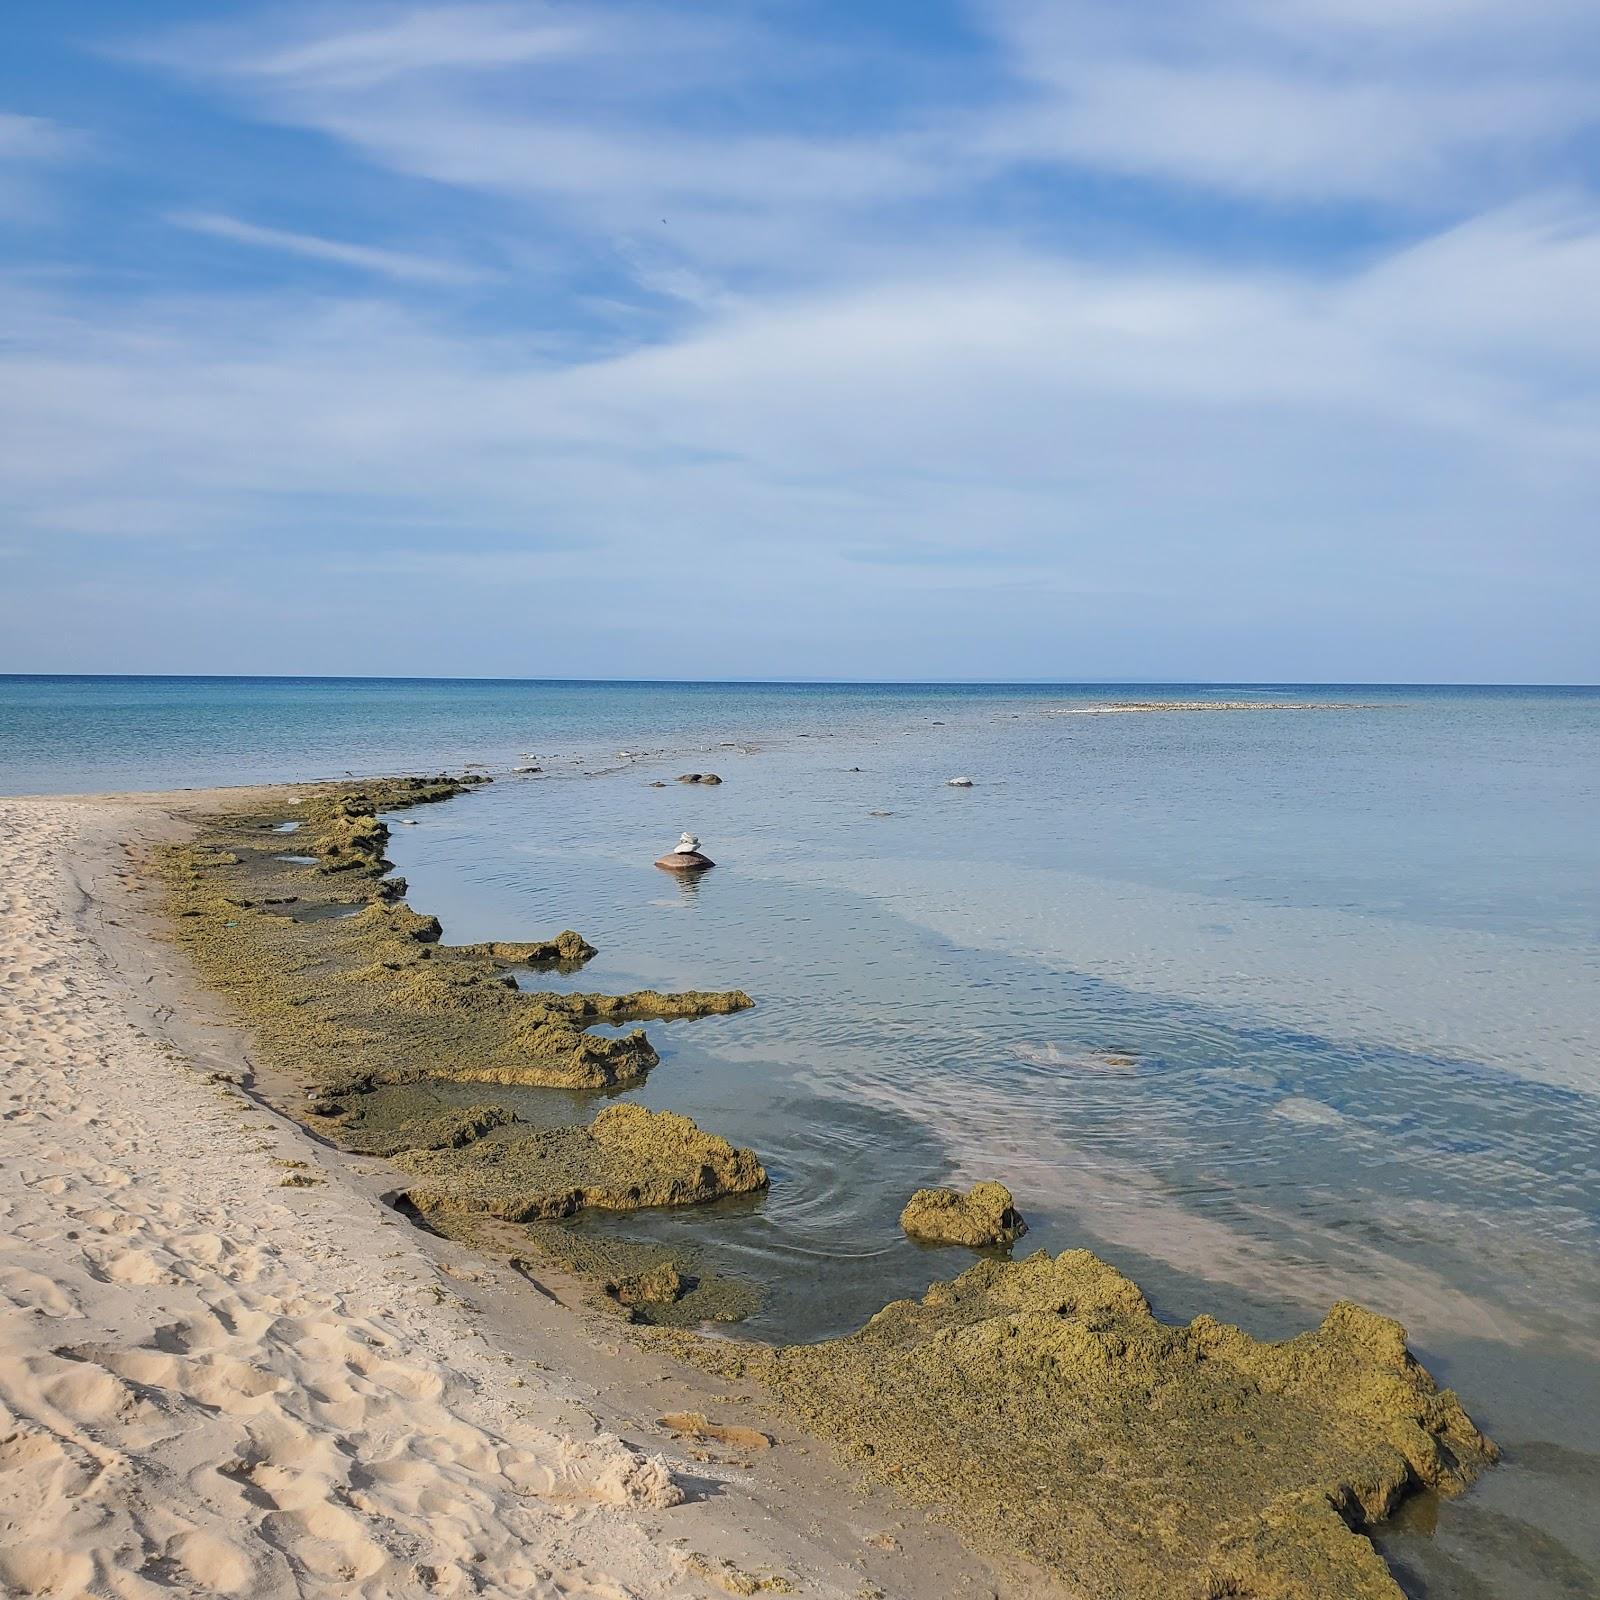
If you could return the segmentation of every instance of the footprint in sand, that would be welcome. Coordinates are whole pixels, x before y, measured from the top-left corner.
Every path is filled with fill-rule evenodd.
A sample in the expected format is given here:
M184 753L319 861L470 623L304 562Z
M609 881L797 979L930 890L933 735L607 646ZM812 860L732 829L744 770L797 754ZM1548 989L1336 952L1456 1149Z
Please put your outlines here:
M125 1286L149 1286L172 1281L168 1265L143 1249L129 1247L118 1250L86 1249L85 1254L91 1275L100 1281Z
M40 1524L59 1514L61 1506L88 1493L105 1468L88 1450L40 1427L23 1428L0 1441L0 1498L5 1502L9 1519L18 1525Z
M22 1311L39 1313L54 1318L75 1315L79 1310L78 1301L65 1288L40 1274L20 1267L0 1271L0 1300Z
M0 1363L0 1382L9 1387L14 1379L4 1369L21 1367L26 1375L18 1374L18 1388L34 1387L42 1401L70 1423L81 1428L96 1428L147 1420L154 1415L154 1408L119 1378L101 1366L78 1359L63 1351L44 1357L31 1357L19 1362Z
M165 1562L179 1570L203 1593L226 1595L245 1594L257 1586L257 1566L239 1545L201 1530L192 1530L169 1540L163 1552Z
M18 1596L71 1596L86 1593L94 1574L93 1560L86 1554L75 1552L70 1553L45 1545L15 1545L0 1551L0 1593Z
M368 1537L360 1519L338 1507L324 1504L305 1511L276 1511L265 1514L259 1528L264 1537L310 1575L328 1584L352 1584L373 1576L390 1560L388 1551Z
M141 1346L124 1351L97 1347L80 1347L60 1352L74 1359L95 1363L119 1377L141 1387L167 1391L229 1415L252 1413L264 1408L267 1398L284 1386L284 1380L228 1356L187 1357Z

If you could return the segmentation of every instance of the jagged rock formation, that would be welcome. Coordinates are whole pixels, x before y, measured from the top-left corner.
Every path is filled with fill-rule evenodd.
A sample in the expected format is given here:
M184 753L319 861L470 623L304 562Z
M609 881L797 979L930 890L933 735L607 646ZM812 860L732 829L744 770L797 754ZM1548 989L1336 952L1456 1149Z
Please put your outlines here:
M1400 1600L1400 1590L1370 1542L1354 1530L1382 1518L1415 1486L1458 1493L1498 1454L1457 1402L1409 1354L1400 1325L1350 1303L1337 1304L1318 1328L1280 1343L1264 1342L1204 1315L1179 1328L1159 1323L1134 1283L1085 1250L1008 1262L986 1261L913 1301L889 1304L852 1337L785 1349L711 1347L700 1359L726 1376L766 1380L793 1414L915 1499L948 1507L954 1520L980 1541L1015 1550L1061 1575L1088 1600L1173 1600L1179 1596L1301 1600Z

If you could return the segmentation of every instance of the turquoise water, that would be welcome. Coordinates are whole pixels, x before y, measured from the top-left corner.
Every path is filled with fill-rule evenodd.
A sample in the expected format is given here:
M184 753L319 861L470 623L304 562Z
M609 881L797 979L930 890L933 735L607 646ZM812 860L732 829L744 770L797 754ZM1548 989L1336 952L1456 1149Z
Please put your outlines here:
M1131 1272L1165 1316L1221 1313L1266 1336L1292 1332L1346 1294L1404 1320L1419 1353L1507 1449L1507 1463L1457 1505L1418 1502L1383 1542L1413 1596L1575 1596L1600 1585L1600 691L1353 688L684 686L0 679L0 791L134 788L486 763L500 781L398 828L391 855L451 938L521 937L575 925L602 951L575 985L749 988L759 1007L736 1018L650 1028L664 1059L638 1097L682 1110L760 1151L775 1179L769 1196L671 1216L587 1223L693 1242L767 1291L754 1336L823 1337L965 1265L967 1256L913 1247L894 1224L909 1187L992 1175L1010 1183L1033 1227L1024 1247L1090 1245ZM1110 701L1168 699L1310 701L1348 709L1090 714ZM650 866L689 827L720 866L687 884ZM719 771L720 788L670 783L683 770Z

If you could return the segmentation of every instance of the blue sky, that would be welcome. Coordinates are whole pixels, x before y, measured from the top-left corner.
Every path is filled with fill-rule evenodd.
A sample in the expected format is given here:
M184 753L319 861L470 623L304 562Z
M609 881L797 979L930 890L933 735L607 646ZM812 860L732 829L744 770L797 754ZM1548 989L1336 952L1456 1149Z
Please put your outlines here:
M1600 673L1600 8L1580 0L932 0L911 4L198 3L10 0L0 74L0 671L332 672L651 677L1093 677L1594 682Z

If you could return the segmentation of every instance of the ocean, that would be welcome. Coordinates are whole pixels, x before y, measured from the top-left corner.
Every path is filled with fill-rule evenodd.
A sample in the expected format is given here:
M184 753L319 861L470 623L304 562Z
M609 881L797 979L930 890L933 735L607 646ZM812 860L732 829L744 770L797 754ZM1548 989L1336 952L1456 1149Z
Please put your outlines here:
M498 782L397 826L391 856L451 940L527 938L577 927L601 952L574 987L746 988L759 1002L748 1014L649 1028L663 1061L637 1095L756 1148L774 1178L769 1195L686 1212L581 1223L693 1243L764 1289L764 1306L739 1334L807 1340L850 1330L881 1304L965 1267L970 1256L912 1245L895 1221L913 1187L992 1176L1010 1185L1032 1230L1018 1249L1088 1246L1130 1273L1165 1318L1213 1312L1266 1337L1289 1335L1347 1296L1402 1320L1420 1357L1506 1449L1506 1462L1456 1505L1417 1498L1379 1540L1413 1596L1565 1596L1600 1593L1600 689L1257 685L746 685L330 680L0 678L0 792L76 792L179 787L486 765ZM719 865L702 879L677 880L651 864L687 828ZM1150 701L1291 705L1302 709L1110 710ZM683 771L718 772L721 786L677 784Z

